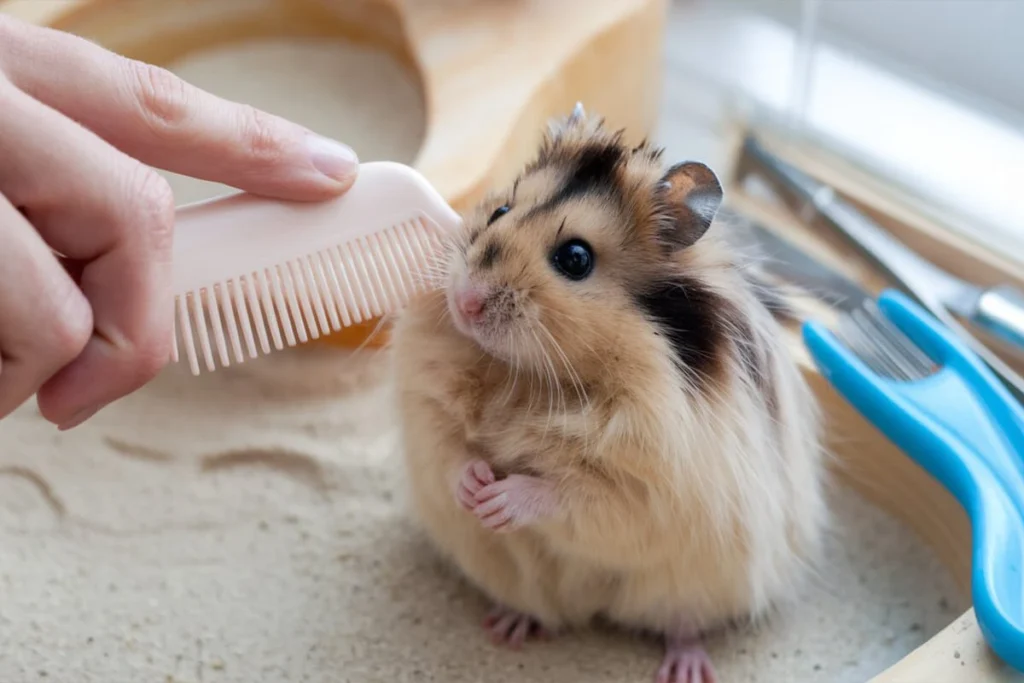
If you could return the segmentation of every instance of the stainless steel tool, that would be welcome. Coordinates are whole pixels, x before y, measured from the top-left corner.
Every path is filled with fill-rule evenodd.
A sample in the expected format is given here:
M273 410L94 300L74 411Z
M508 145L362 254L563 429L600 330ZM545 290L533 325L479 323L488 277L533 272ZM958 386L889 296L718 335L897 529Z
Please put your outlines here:
M983 288L958 278L931 263L900 242L880 226L836 194L832 188L819 182L769 153L752 136L745 139L745 151L778 182L821 217L865 257L889 276L935 316L941 307L974 323L1024 351L1024 293L1009 285Z
M872 296L863 287L842 273L819 261L784 238L756 223L748 222L746 228L757 241L760 255L764 257L761 263L765 270L781 280L797 286L808 294L839 310L846 312L858 309Z
M1024 379L964 327L954 315L969 320L1024 351L1024 293L1008 285L985 289L956 277L931 263L903 244L849 203L837 196L833 190L767 152L753 137L748 136L744 143L745 152L752 158L769 181L802 202L896 284L960 337L997 373L1020 400L1024 401Z

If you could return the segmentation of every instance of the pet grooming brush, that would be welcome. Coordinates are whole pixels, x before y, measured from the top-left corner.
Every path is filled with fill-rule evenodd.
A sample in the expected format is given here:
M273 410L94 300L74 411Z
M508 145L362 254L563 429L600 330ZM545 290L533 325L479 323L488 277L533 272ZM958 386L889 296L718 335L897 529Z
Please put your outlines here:
M1024 409L992 371L959 336L907 296L894 290L885 290L876 302L867 298L844 314L835 333L813 320L804 325L804 340L817 367L845 399L955 496L969 516L973 530L972 589L974 608L983 634L995 653L1021 673L1024 669Z
M420 173L408 166L392 162L362 163L355 184L341 197L322 202L289 202L240 193L185 206L177 212L174 254L174 341L171 361L187 358L192 374L238 363L392 313L430 285L430 273L442 251L445 237L461 225L461 218Z

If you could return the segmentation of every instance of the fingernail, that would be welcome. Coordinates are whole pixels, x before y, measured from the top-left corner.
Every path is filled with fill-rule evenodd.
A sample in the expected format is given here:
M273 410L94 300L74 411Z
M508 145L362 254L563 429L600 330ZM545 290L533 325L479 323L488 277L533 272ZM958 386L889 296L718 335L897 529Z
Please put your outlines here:
M359 163L356 153L349 147L336 141L313 134L308 134L306 140L313 166L323 174L335 180L343 180L355 173Z
M68 420L58 426L58 431L66 431L74 428L80 425L93 416L99 411L102 406L98 407L92 407L84 409L75 414Z

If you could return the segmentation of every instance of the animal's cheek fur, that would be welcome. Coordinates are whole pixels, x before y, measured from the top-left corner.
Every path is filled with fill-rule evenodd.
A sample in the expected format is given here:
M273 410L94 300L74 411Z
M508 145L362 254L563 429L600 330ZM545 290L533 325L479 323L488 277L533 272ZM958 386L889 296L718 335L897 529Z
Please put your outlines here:
M449 249L449 254L442 267L447 275L447 283L449 284L459 278L466 277L469 273L469 269L465 253L458 247Z

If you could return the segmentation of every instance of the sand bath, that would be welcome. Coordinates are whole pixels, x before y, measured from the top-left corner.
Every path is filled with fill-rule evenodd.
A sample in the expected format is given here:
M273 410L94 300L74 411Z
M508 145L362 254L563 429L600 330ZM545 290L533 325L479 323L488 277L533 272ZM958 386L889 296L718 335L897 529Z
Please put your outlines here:
M28 404L0 424L0 670L0 681L80 681L173 683L283 681L517 681L650 683L660 658L660 646L608 631L573 634L516 653L493 648L478 627L487 603L434 555L405 513L403 476L390 398L387 354L302 348L196 378L175 366L139 392L104 411L80 429L61 435ZM941 565L909 531L847 490L833 495L839 523L829 544L828 565L800 608L755 634L737 634L711 643L722 682L789 680L862 683L926 640L968 606ZM307 47L321 55L297 55L278 44L180 65L177 70L207 89L275 111L354 145L363 158L413 159L422 124L422 107L412 84L380 55L367 67L353 64L368 51L347 46ZM217 194L225 189L173 177L180 202Z

